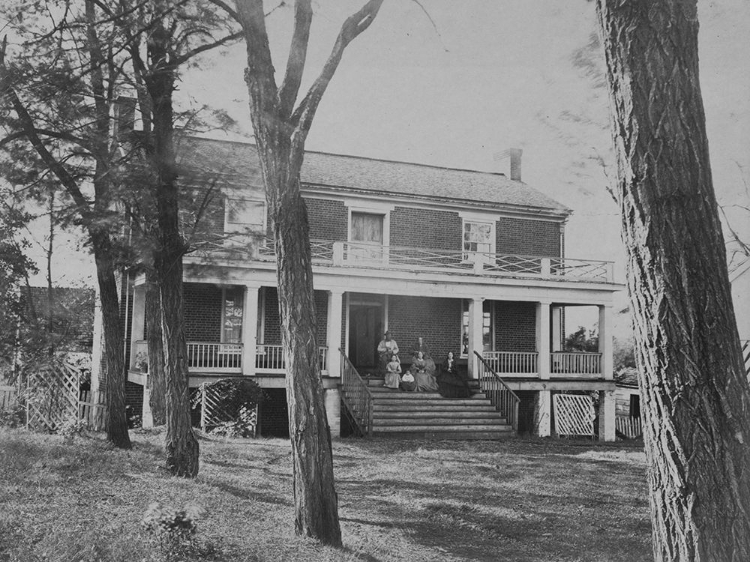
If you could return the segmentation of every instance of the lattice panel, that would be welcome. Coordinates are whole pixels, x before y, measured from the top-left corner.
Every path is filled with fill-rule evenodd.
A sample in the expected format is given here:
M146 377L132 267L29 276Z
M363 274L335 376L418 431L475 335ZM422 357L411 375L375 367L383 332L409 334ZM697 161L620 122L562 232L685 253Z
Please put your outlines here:
M55 431L64 422L71 419L77 419L79 406L80 370L73 364L67 361L60 366L46 367L30 375L28 380L27 415L27 428L38 430Z
M204 432L223 423L240 421L246 427L252 427L252 432L254 436L257 430L258 408L256 404L252 409L242 407L238 415L234 416L223 407L220 392L209 383L202 383L199 388L199 393L197 399L200 400L201 408L201 428Z
M579 435L594 436L594 424L595 414L592 400L590 396L557 394L559 395L554 395L554 410L556 431L558 435Z

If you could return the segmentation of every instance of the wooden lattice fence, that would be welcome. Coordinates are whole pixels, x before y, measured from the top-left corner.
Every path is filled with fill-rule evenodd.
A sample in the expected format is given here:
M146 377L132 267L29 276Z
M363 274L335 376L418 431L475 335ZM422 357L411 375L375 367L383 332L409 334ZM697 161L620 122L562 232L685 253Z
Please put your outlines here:
M16 388L12 386L0 386L0 412L13 410L16 406L18 402L18 394Z
M591 396L579 395L558 394L554 396L554 405L555 427L556 433L561 436L594 436L594 426L595 412Z
M194 406L200 403L201 413L201 430L207 432L230 426L241 428L240 432L246 436L256 437L258 426L258 407L257 403L250 407L242 406L237 413L228 410L225 406L221 389L213 383L204 383L199 386L197 394L194 399Z
M105 426L106 410L104 393L100 391L94 392L84 391L80 393L79 408L79 412L78 419L85 422L88 428L94 431L99 431L103 430Z

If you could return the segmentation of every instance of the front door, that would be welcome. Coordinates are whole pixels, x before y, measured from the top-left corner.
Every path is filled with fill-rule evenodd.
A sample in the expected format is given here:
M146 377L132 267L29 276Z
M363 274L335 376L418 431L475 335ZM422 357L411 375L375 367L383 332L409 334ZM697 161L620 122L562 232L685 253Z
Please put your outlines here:
M351 305L349 311L349 358L357 369L372 369L377 367L377 346L382 335L382 307L377 305L361 304L359 305Z

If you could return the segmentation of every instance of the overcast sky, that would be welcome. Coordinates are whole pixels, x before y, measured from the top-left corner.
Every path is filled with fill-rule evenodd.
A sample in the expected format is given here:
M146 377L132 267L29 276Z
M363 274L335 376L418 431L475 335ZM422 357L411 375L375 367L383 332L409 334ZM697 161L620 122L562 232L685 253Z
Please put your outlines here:
M350 45L318 111L307 145L307 149L460 168L503 171L507 162L495 162L493 154L511 147L523 148L523 180L574 210L567 229L567 255L571 257L616 260L620 281L624 281L623 250L619 241L618 211L604 189L608 180L595 157L608 158L611 143L607 123L607 96L571 59L576 50L585 46L596 31L594 3L582 0L420 0L429 16L412 0L386 0L374 24ZM740 200L750 175L750 4L745 0L699 1L701 74L715 184L721 204ZM186 74L178 92L188 104L210 104L228 111L245 135L251 136L244 76L244 44L217 54ZM343 18L362 2L349 0L317 0L306 83L311 83L327 56ZM283 70L291 24L292 7L278 9L267 19L277 68ZM71 279L83 269L68 253L65 263L57 263L57 274ZM750 236L750 220L735 212L735 224Z

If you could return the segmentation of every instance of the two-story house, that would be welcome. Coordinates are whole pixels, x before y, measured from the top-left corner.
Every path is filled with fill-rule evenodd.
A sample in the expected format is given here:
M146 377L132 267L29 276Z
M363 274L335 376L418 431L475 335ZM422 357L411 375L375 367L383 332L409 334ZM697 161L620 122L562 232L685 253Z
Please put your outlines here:
M564 250L564 227L571 210L520 181L520 151L511 151L511 174L489 173L313 152L307 152L302 170L302 188L309 215L321 366L330 426L335 436L340 432L342 416L363 416L357 393L375 394L367 379L377 376L377 344L387 329L405 352L421 336L438 364L452 350L474 381L499 376L520 400L520 410L536 410L535 432L547 436L553 431L552 394L560 392L600 392L599 426L601 438L613 441L615 412L611 337L613 293L622 287L613 282L612 263L566 257ZM222 376L249 376L267 389L283 388L285 372L279 325L275 258L256 149L250 144L184 137L179 148L184 183L194 190L211 191L203 217L204 242L184 258L185 310L191 387ZM591 305L599 308L599 353L563 353L565 308ZM145 291L143 275L133 278L129 304L131 383L145 384L145 375L136 368L136 357L143 352Z

